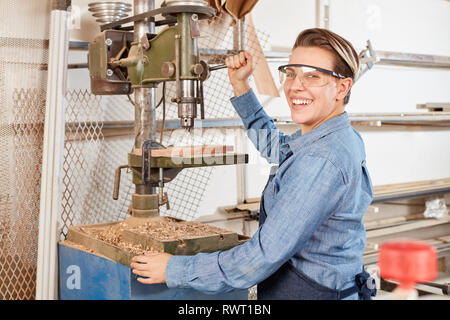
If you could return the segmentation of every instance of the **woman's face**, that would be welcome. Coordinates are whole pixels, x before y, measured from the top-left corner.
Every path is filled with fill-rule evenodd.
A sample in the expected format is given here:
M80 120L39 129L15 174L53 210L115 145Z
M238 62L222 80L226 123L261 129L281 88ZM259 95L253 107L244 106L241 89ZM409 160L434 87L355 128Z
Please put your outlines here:
M285 82L284 87L285 95L290 107L292 119L295 123L302 124L302 132L309 131L313 129L330 118L342 113L344 108L343 100L347 91L343 96L342 87L340 80L332 76L326 85L318 87L305 87L301 80L297 77L291 81ZM328 70L334 71L334 57L331 53L324 49L316 47L297 47L293 51L288 64L303 64L322 68Z

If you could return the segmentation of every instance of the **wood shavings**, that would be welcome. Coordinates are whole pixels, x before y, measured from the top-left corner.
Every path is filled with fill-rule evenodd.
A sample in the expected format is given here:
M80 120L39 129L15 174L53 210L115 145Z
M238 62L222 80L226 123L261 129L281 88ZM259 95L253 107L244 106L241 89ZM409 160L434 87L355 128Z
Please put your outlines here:
M83 231L93 236L98 239L115 246L135 254L140 255L150 252L156 253L161 252L152 248L148 249L143 248L142 244L134 244L123 240L123 231L128 229L129 231L130 227L126 222L122 222L108 227L96 228L82 228L82 232Z
M166 217L156 217L140 226L130 229L132 231L145 234L157 240L162 241L177 240L185 238L192 238L209 236L233 232L198 222L178 221L174 218Z

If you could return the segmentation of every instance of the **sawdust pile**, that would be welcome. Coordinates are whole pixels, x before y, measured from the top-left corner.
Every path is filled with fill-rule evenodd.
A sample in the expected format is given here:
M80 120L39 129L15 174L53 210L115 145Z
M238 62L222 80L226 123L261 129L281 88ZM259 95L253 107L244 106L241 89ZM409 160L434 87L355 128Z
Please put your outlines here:
M83 231L93 236L98 239L130 252L131 252L137 255L141 255L147 252L160 252L152 248L148 249L143 248L142 244L134 244L123 240L123 230L129 230L130 228L128 224L124 222L122 222L115 225L105 228L83 228Z
M186 221L178 221L175 219L168 217L155 217L154 219L140 226L130 229L135 232L148 235L154 239L161 241L173 241L185 238L192 238L210 236L233 232L198 222Z

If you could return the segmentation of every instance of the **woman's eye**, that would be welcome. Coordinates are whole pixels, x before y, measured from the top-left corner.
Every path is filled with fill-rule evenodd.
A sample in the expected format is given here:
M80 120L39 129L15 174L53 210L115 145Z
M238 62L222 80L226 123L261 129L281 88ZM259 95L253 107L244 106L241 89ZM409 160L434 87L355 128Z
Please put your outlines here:
M294 73L286 73L286 77L289 78L295 78L296 74Z
M316 74L309 73L311 74L305 74L305 77L310 78L312 79L320 77Z

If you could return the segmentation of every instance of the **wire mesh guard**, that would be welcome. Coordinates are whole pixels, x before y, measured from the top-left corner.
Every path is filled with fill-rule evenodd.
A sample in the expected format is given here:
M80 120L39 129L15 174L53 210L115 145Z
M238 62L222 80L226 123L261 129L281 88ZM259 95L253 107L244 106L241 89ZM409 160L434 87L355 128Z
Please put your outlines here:
M2 24L0 31L0 208L0 299L35 299L36 275L40 198L40 187L45 109L47 72L43 68L48 62L48 45L49 1L9 0L1 0L0 5L0 20ZM16 23L25 19L28 23Z
M14 188L13 193L0 194L0 218L2 222L0 229L0 298L5 299L20 299L33 298L35 293L36 258L39 216L40 177L42 159L42 149L45 109L45 91L36 89L22 89L13 91L14 121L12 125L13 135L13 163L9 163L14 169Z

